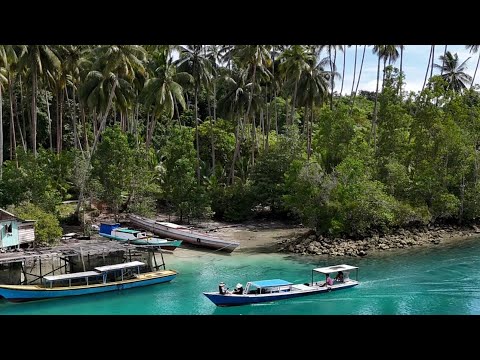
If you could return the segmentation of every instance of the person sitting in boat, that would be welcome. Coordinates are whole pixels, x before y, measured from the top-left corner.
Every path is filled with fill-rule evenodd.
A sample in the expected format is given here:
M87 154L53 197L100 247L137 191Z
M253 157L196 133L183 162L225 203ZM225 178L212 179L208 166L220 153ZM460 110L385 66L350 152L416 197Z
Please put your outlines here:
M333 280L330 276L330 274L326 274L326 280L324 284L321 286L332 286L334 281Z
M243 285L239 283L238 283L232 293L235 294L243 294Z
M342 271L339 271L334 279L335 282L343 282L344 280L344 276Z
M219 292L221 295L225 295L227 291L227 289L224 282L221 282L219 285Z

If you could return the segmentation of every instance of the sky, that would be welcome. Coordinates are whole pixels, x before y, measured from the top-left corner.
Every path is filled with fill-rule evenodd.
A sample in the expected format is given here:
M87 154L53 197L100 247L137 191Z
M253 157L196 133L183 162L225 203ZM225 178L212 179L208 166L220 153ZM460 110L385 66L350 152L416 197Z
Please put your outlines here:
M421 90L424 80L430 53L431 45L405 45L403 56L403 71L405 75L404 91L412 91L416 92ZM372 46L366 47L364 62L359 86L359 90L375 91L376 87L377 65L378 58L372 51ZM473 77L479 54L472 54L466 49L465 45L448 45L447 50L454 54L458 54L460 64L468 58L471 57L466 64L466 73ZM352 47L346 48L344 85L342 94L350 94L351 90L355 58L355 44ZM434 63L442 64L438 57L444 53L445 45L435 45ZM341 76L343 69L343 53L337 51L337 58L336 62L337 70ZM357 60L357 80L362 57L363 45L358 45ZM336 80L335 87L335 92L340 92L341 84L341 80ZM480 70L475 79L475 84L480 84ZM392 66L400 68L400 57ZM434 67L433 74L440 74L440 70ZM322 58L328 55L324 50L321 55ZM178 57L178 54L173 54L174 59ZM381 69L383 69L383 63L381 63Z
M409 91L420 91L424 82L431 45L405 45L403 55L403 71L405 74L405 83L404 90ZM363 68L359 88L359 90L375 91L378 60L377 56L372 52L372 46L366 48ZM469 57L471 57L466 64L466 73L473 77L479 54L472 54L466 49L465 45L448 45L447 50L454 54L458 54L460 64ZM343 94L349 94L351 89L355 56L355 46L346 49L346 61ZM445 45L436 45L434 63L441 64L439 56L444 54ZM337 72L342 73L343 59L343 54L337 51ZM363 50L359 44L357 56L357 78ZM335 90L339 92L341 85L341 80L337 80L335 86ZM480 84L480 70L475 77L475 84ZM392 66L400 68L400 58ZM433 74L440 74L440 70L434 67ZM383 68L383 62L380 67Z

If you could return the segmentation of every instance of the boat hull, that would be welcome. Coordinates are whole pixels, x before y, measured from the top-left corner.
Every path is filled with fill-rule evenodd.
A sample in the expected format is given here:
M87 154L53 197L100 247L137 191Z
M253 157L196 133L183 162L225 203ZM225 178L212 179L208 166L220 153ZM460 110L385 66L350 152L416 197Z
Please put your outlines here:
M139 245L155 246L163 249L172 251L179 247L183 242L180 240L176 240L154 239L149 240L137 239L127 239L116 237L116 236L104 233L98 233L102 236L114 240L121 242L128 242L132 244Z
M65 287L58 287L48 288L38 285L0 285L0 296L11 302L21 302L48 299L75 296L86 295L134 288L158 284L172 281L177 275L176 271L166 270L151 272L138 275L136 278L122 281L111 282L104 284L99 284Z
M300 297L341 290L353 287L359 284L353 280L351 283L328 287L313 286L312 289L306 290L291 290L293 291L265 294L227 294L223 295L216 292L204 292L203 294L216 305L221 307L230 306L236 306L259 303L269 302Z
M202 247L228 252L232 252L240 245L238 242L228 241L209 236L209 235L191 231L187 229L176 229L159 223L153 220L134 215L129 215L129 218L132 223L153 233L160 236L184 241L183 242L193 246Z

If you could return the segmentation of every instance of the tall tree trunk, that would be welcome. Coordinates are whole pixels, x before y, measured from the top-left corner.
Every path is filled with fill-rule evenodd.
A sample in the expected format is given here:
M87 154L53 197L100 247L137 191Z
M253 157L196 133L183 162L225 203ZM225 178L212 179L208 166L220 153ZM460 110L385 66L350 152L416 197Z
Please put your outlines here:
M22 146L23 149L25 153L27 152L27 148L26 141L23 135L21 125L19 113L18 106L15 95L13 99L14 100L15 114L18 130L19 133ZM21 108L20 111L22 110Z
M20 75L19 79L20 89L20 109L22 116L22 124L20 124L19 118L18 120L18 124L20 128L21 137L24 149L25 153L26 152L28 147L27 144L26 123L25 124L26 120L28 114L25 114L27 105L25 103L24 105L23 94L23 90L22 79Z
M213 90L214 94L213 103L213 119L211 123L211 128L212 130L211 135L211 139L212 159L212 169L214 172L215 168L215 138L213 132L213 128L216 122L216 105L217 107L216 100L217 95L216 88L216 81L214 78L213 83Z
M355 45L355 53L354 68L352 84L351 91L351 96L353 96L354 89L355 83L356 73L357 59L358 45Z
M198 121L198 84L196 84L194 94L195 92L195 123L196 143L196 167L197 179L197 183L200 184L200 153L199 142Z
M400 48L400 73L399 78L397 91L397 95L401 95L402 87L403 69L403 44Z
M13 90L13 86L11 77L9 72L8 81L9 98L10 106L10 137L11 141L10 150L10 158L12 161L15 157L16 162L18 162L17 159L16 145L15 124L14 116L13 97L14 97Z
M330 93L331 99L330 98L331 106L331 110L333 110L333 96L335 83L334 80L334 73L333 71L336 71L336 59L337 53L336 44L334 47L334 51L333 70L331 74L331 95Z
M358 89L361 77L363 66L365 54L366 49L366 45L364 45L363 53L362 55L362 59L359 71L359 74L356 87L353 96L351 108L350 113L353 111L354 104L355 102L356 94L358 91Z
M0 82L0 180L2 179L4 154L3 153L4 142L3 137L3 105L2 90L2 86Z
M428 73L429 70L432 57L432 49L431 47L429 57L427 65L427 68L424 81L421 92L423 92L424 89L427 81Z
M445 45L444 50L444 52L442 62L441 75L443 75L443 71L444 63L446 62L444 62L447 50L447 45Z
M298 83L298 79L296 79L294 87L294 91L292 104L291 117L291 123L289 124L293 124L294 123L295 113L296 99L297 95Z
M59 154L60 152L60 141L59 130L61 126L60 123L60 117L61 119L60 110L60 100L59 93L60 91L57 87L56 89L56 96L55 94L56 100L56 153Z
M386 62L387 60L385 56L383 63L383 73L382 84L381 91L379 92L383 92L384 84L386 76Z
M331 78L330 81L331 81L330 85L331 89L330 98L330 110L333 110L333 88L334 84L333 73L333 65L331 49L331 45L329 45L328 51L329 55L330 65L331 75L330 73Z
M82 131L84 144L83 145L83 146L88 154L89 151L89 145L86 127L86 117L85 110L81 101L79 101L79 106L81 114Z
M36 66L32 66L32 92L31 115L31 135L32 147L34 155L34 157L37 157L37 146L36 142L37 126L37 109L36 105L37 83L37 71Z
M476 66L472 80L470 88L472 88L473 87L476 75L479 65L480 59L480 52L478 57Z
M432 54L431 65L430 74L430 78L432 78L433 74L434 63L435 51L435 45L432 45Z
M72 85L73 106L72 121L73 127L74 145L74 149L77 150L79 144L77 130L77 122L76 103L76 97L75 84ZM68 92L67 95L68 97Z
M345 45L343 49L343 62L342 79L341 88L340 92L340 96L342 95L344 83L345 70L346 56L346 52L347 46Z
M238 120L236 129L235 140L236 140L234 153L230 172L230 184L234 184L234 177L235 173L234 168L236 161L237 158L239 154L241 142L242 142L243 138L240 131L241 123L241 115L240 115ZM246 118L245 121L246 123Z
M148 110L147 115L145 131L145 132L146 147L147 151L150 145L150 139L149 137L150 133L149 128L150 130L150 113ZM152 116L153 118L153 115Z
M247 124L247 120L250 112L252 100L253 98L253 91L255 87L256 71L256 63L255 63L253 68L252 81L252 85L251 89L249 96L249 100L246 113L245 114L245 124ZM234 182L235 163L238 156L238 153L240 149L240 145L238 142L234 154L234 156L231 167L230 174L231 184L235 183Z
M256 112L254 112L254 114L252 117L251 133L252 141L252 146L251 150L252 158L251 156L252 162L252 167L255 163L255 152L257 144L256 127L256 122L255 120L256 116Z
M153 138L155 128L157 120L155 117L155 114L153 113L151 118L150 129L147 128L148 136L147 134L148 141L147 146L147 150L150 145Z
M264 147L266 152L270 151L269 150L269 135L271 126L270 111L270 107L271 103L267 103L266 106L266 134L265 143ZM268 89L267 92L268 94Z
M52 121L50 111L50 105L48 99L48 94L46 90L45 92L45 99L47 108L48 124L49 141L49 145L50 151L54 152L53 151L52 136Z
M377 116L377 112L378 92L379 83L380 71L380 56L378 56L377 75L376 93L375 97L374 108L374 113L372 125L372 129L374 144L374 149L376 149L376 130Z
M75 214L79 215L79 211L83 201L84 195L85 186L88 179L88 175L92 157L95 152L100 136L100 131L98 131L96 135L90 152L87 158L85 169L85 172L82 177L80 184L80 188L78 202L75 210ZM109 112L112 105L114 93L117 84L116 80L112 87L109 98L107 106L100 125L100 128L106 123Z

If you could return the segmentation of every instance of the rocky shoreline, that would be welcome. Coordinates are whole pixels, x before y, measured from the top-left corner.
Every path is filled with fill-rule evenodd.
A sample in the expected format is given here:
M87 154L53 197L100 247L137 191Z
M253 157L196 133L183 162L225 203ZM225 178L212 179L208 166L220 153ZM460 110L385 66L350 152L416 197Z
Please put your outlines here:
M451 241L469 237L480 236L480 228L475 225L471 226L443 225L434 225L426 227L413 229L399 229L396 233L381 236L375 235L360 240L356 240L343 238L330 238L322 236L318 236L311 230L297 237L284 240L280 242L278 251L310 255L343 256L362 257L372 253L383 251L441 244Z

